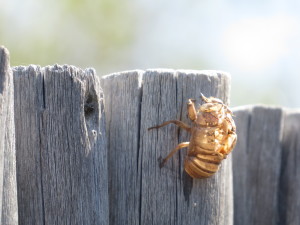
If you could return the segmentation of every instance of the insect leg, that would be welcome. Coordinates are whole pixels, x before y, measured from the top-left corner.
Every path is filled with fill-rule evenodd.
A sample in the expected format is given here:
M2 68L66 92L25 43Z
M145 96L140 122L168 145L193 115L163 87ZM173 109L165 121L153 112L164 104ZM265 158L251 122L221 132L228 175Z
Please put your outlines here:
M183 142L179 144L175 147L177 148L175 148L169 153L167 157L163 159L163 160L160 164L160 168L162 168L164 166L168 159L172 157L176 152L182 148L188 147L189 146L189 142Z
M195 121L197 119L197 115L195 107L195 100L191 99L189 99L187 104L188 118L189 116L190 120Z
M162 127L172 123L189 132L190 132L191 128L186 124L178 120L169 120L171 121L167 121L163 123L160 125L159 125L152 127L148 128L148 130L161 128Z
M200 92L202 100L207 103L211 101L201 93Z
M226 139L223 144L225 145L223 146L225 147L221 148L219 152L223 154L228 155L232 150L235 146L237 140L237 136L236 133L230 133Z

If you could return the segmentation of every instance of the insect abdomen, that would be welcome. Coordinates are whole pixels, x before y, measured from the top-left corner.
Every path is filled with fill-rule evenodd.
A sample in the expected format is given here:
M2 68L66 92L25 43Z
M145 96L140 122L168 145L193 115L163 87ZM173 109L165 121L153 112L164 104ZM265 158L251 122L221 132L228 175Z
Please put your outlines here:
M195 156L188 156L185 160L184 166L185 170L191 177L196 178L206 178L211 176L218 171L221 160L217 155L206 155L198 154Z

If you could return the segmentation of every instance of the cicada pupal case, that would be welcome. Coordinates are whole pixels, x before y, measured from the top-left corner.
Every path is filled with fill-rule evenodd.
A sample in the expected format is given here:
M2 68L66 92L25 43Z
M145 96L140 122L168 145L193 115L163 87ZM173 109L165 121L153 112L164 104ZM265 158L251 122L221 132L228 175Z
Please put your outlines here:
M211 176L218 171L221 161L231 152L235 145L237 140L236 129L234 121L232 118L232 113L226 105L219 99L213 97L207 98L202 95L203 103L196 112L194 101L189 99L187 107L189 117L193 122L193 126L191 127L178 120L173 120L165 122L162 124L148 129L159 128L171 123L173 123L191 133L190 142L182 142L174 149L170 153L162 162L161 166L179 150L184 147L188 147L187 155L184 164L185 171L193 178L206 178Z

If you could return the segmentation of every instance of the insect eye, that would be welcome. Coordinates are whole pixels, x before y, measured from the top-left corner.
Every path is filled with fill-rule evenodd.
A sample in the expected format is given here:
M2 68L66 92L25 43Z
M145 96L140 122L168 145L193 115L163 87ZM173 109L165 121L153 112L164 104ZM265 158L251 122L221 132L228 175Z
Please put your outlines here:
M216 111L220 111L222 109L223 105L224 104L216 103L218 104L213 104L215 105L211 107L212 109L212 110Z
M212 103L206 103L200 106L200 111L206 112L211 111L211 109L213 105Z

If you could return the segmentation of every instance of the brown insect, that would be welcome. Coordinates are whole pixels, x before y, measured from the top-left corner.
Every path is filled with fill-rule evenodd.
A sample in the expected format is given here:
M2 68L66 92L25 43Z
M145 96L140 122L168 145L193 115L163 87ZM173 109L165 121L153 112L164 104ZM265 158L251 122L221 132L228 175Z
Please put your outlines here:
M218 171L221 161L227 157L234 147L237 141L236 128L230 109L219 99L212 97L207 98L201 94L202 99L204 102L196 112L194 101L196 100L189 99L187 105L188 116L193 122L193 126L191 127L179 120L172 120L164 122L160 125L149 128L148 130L160 128L164 126L172 123L182 128L191 134L190 142L183 142L177 145L161 163L159 167L163 167L167 160L173 156L176 152L182 148L188 147L187 157L185 158L184 165L185 170L192 178L206 178L211 176Z

